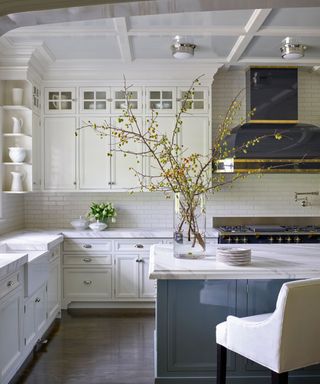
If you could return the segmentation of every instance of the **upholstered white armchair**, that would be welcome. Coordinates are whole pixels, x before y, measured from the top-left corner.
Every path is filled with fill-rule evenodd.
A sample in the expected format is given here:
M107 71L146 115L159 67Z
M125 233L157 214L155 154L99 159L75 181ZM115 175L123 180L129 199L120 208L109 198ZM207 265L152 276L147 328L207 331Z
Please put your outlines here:
M216 335L218 358L217 384L226 384L226 350L228 349L270 369L271 370L272 384L288 384L288 371L319 363L320 359L320 279L310 279L284 283L279 293L275 311L272 313L242 318L228 316L226 321L217 325L216 330Z

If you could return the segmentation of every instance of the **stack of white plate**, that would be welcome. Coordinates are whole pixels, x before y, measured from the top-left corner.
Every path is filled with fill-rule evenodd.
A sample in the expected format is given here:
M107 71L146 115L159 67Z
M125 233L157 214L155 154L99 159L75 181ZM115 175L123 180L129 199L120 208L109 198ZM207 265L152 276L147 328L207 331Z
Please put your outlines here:
M226 264L236 266L242 266L247 265L251 263L251 249L241 248L220 247L222 248L217 248L216 255L216 261L225 263Z

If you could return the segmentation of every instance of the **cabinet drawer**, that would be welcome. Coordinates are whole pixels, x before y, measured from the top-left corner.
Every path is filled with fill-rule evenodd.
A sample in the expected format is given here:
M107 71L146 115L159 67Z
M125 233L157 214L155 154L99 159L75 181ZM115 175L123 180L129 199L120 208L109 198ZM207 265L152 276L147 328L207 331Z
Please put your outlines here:
M137 239L138 240L126 240L116 241L115 244L115 250L120 252L122 251L126 252L131 251L137 252L138 251L149 251L151 246L151 245L156 244L162 243L163 242L159 239L152 239L148 240L142 239L141 240Z
M96 239L68 239L64 241L64 251L71 252L80 251L85 253L92 252L108 252L112 251L112 241Z
M0 286L0 298L4 297L4 296L12 291L17 288L20 284L20 273L19 271L14 273L2 280L1 279Z
M112 263L112 256L110 255L97 255L95 254L94 256L90 255L73 255L67 254L69 255L64 255L64 265L83 265L87 266L98 265L111 265Z
M92 269L88 270L74 269L64 268L64 297L66 298L78 300L103 299L112 297L112 276L111 269Z

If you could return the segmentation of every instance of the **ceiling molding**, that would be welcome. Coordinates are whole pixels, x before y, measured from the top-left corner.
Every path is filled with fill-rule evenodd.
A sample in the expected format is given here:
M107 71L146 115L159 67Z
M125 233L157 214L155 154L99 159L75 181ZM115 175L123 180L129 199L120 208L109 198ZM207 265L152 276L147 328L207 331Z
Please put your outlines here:
M320 28L294 27L295 28L289 27L273 27L267 26L269 27L263 27L258 31L256 32L256 36L283 37L289 36L300 37L304 36L309 37L319 37L320 35Z
M22 36L35 37L39 38L40 35L41 38L46 37L83 36L115 36L116 32L114 29L89 27L75 28L72 27L70 28L60 26L58 27L46 28L40 27L34 26L36 27L30 27L20 28L9 32L8 35L11 37L17 37Z
M257 57L247 57L239 60L237 64L242 65L242 64L249 65L253 65L257 64L261 65L269 65L290 66L308 66L319 65L319 58L308 58L304 57L300 59L292 60L282 60L280 54L279 53L279 58L271 58L263 57L265 58Z
M113 20L116 33L117 33L117 40L122 60L122 61L126 62L130 62L133 60L132 49L131 43L128 34L127 23L125 18L114 18Z
M242 26L235 27L231 26L217 26L213 27L205 26L191 26L185 27L170 26L164 27L137 28L131 28L128 32L128 36L170 36L174 37L176 35L201 36L239 36L239 34L243 34L245 32Z
M254 37L256 33L261 27L272 10L273 9L255 9L250 18L245 26L245 34L240 36L231 51L227 59L227 66L234 65L238 61Z

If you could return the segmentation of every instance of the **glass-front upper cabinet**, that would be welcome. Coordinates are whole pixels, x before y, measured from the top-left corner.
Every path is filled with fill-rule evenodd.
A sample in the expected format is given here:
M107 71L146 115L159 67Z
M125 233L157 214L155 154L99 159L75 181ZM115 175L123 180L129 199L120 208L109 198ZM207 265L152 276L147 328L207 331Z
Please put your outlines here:
M186 100L186 106L189 112L200 113L208 113L209 107L208 93L208 89L205 87L196 87L194 90L192 95L188 95L191 97L186 98L188 92L188 88L178 88L178 109L181 108L183 101Z
M58 113L62 114L67 113L75 113L75 88L45 88L45 113Z
M176 92L175 88L171 87L167 87L163 88L161 87L153 87L151 88L147 88L146 93L146 102L147 110L151 111L152 110L156 111L162 114L170 114L176 112Z
M112 101L111 110L112 113L120 113L129 106L134 114L138 114L142 112L142 93L141 88L131 87L127 90L127 96L124 89L114 88L111 89L111 97Z
M110 113L111 98L110 97L110 88L80 88L80 112L83 113L93 112L98 113Z

